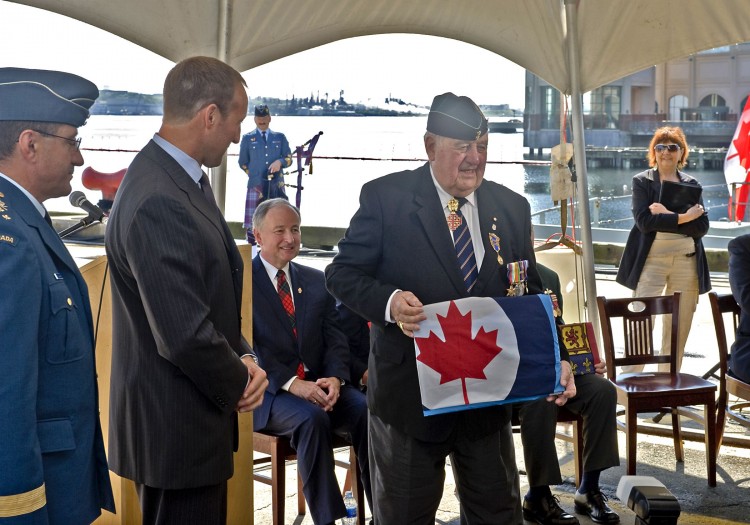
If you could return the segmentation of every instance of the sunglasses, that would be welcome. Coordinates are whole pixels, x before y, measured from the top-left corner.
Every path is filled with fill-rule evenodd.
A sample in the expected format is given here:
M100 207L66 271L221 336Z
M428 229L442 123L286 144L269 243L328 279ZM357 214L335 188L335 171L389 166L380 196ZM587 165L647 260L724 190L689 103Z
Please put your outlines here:
M680 146L675 144L657 144L654 148L656 152L661 152L666 150L670 152L676 152L680 150Z

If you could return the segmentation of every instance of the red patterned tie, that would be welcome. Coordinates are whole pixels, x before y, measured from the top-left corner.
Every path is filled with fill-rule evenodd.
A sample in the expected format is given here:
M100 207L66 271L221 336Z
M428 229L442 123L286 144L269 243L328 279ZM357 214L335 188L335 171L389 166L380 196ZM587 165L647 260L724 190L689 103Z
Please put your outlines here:
M297 336L295 312L294 304L292 299L291 292L284 270L278 270L276 277L278 286L277 289L279 297L290 321L295 338ZM297 377L304 379L305 375L303 363L300 361L297 370Z

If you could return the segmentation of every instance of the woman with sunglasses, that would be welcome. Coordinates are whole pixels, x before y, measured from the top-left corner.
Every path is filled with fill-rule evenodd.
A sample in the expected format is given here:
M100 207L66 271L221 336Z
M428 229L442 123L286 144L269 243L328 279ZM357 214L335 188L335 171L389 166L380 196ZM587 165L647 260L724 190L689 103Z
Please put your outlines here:
M651 140L647 156L651 168L634 176L632 186L632 208L635 224L630 233L622 256L616 280L621 284L633 290L633 297L670 295L677 291L681 292L677 357L678 370L681 365L686 341L689 333L699 294L707 293L711 288L709 272L702 239L709 229L709 220L701 199L682 213L666 208L659 200L662 182L669 181L699 185L698 181L680 170L686 163L688 155L688 146L682 129L678 127L663 127L656 130ZM669 353L671 329L669 316L663 316L662 353ZM643 370L643 365L627 367L626 372L635 372ZM660 371L669 371L669 364L659 364Z

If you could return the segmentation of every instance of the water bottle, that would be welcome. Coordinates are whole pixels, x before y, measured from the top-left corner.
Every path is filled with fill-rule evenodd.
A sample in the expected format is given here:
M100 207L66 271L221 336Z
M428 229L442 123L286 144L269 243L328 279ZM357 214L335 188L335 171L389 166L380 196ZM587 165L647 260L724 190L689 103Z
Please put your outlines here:
M342 525L357 525L357 503L353 495L352 491L346 491L344 499L344 503L346 508L346 515L341 521Z

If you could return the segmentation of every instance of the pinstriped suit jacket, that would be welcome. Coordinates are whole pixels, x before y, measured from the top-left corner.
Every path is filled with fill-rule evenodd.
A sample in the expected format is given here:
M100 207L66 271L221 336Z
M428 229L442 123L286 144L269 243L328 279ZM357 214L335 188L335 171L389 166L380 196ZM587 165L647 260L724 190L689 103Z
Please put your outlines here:
M158 488L179 489L220 483L232 476L232 452L236 443L236 406L248 379L247 370L238 355L243 354L240 331L240 312L242 277L242 261L223 218L179 164L152 140L134 159L119 190L107 228L106 247L111 273L113 316L113 342L109 452L111 469L121 476Z

